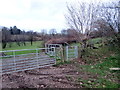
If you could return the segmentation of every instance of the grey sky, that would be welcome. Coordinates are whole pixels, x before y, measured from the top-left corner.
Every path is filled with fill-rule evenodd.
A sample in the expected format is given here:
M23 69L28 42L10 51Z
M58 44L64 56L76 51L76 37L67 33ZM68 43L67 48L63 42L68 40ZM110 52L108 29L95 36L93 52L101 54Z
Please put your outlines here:
M71 3L75 2L77 0L0 0L0 25L2 26L6 26L8 27L16 25L18 28L26 30L32 30L40 32L41 29L46 29L48 30L54 28L58 30L59 32L62 29L67 28L67 26L65 20L64 15L66 11L66 2ZM92 0L85 0L84 1L88 2L89 1L94 1ZM110 1L108 0L101 0L104 1ZM79 1L83 1L83 0L79 0ZM97 1L99 0L94 0Z

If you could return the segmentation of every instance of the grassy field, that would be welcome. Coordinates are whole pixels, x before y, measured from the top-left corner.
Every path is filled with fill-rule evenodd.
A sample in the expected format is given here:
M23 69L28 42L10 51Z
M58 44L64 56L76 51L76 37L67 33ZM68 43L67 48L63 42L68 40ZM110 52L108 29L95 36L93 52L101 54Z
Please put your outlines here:
M40 41L34 41L32 45L31 44L30 42L26 42L26 46L25 47L22 43L19 47L16 43L17 42L11 42L11 46L10 48L8 43L7 46L4 50L3 48L2 51L11 50L15 50L28 49L34 49L43 47L42 44L44 42ZM25 50L23 51L19 51L15 52L16 55L25 54L31 53L35 53L37 51L35 50ZM13 52L7 52L4 54L9 55L13 55Z
M81 82L83 86L87 87L88 88L120 88L120 82L119 84L120 76L120 71L112 71L108 68L117 67L119 67L119 64L118 63L120 59L120 55L114 55L116 56L111 56L100 61L103 61L100 63L98 63L94 65L77 65L79 73L80 72L82 72L87 73L87 74L89 78L84 79L83 77L82 79L82 76L79 77L77 82Z
M98 46L102 44L97 42L101 42L101 38L96 38L98 39L92 39L91 41L96 44L94 45L98 47L98 49L93 49L87 48L85 53L84 51L84 58L83 56L82 60L85 64L84 65L80 65L77 63L75 64L78 69L78 72L82 72L86 73L87 78L84 78L81 74L80 76L76 82L82 83L80 84L88 88L120 88L120 81L119 83L120 77L120 73L119 69L118 71L112 71L108 68L116 68L114 67L120 68L120 48L116 47L110 47L106 45L101 47Z
M5 49L3 49L3 51L6 50L14 50L27 49L34 49L42 47L42 41L34 41L32 46L30 42L26 42L26 46L25 47L22 43L19 47L16 43L17 42L11 42L11 47L9 47L9 43Z

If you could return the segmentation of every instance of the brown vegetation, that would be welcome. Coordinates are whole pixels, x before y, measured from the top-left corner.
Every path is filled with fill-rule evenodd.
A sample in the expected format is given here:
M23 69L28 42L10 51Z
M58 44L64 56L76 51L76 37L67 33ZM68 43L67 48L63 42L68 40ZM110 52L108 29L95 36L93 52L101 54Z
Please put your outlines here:
M77 38L70 38L62 37L64 38L60 37L62 38L57 38L48 40L45 44L47 45L50 44L62 44L62 45L71 43L76 42L78 42Z

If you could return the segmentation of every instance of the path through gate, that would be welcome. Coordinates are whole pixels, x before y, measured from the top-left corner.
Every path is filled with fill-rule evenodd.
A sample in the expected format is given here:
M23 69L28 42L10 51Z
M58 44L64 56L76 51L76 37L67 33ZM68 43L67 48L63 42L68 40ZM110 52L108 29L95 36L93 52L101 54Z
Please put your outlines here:
M55 48L36 48L38 49L30 49L16 50L0 51L0 53L4 54L0 56L1 61L2 59L2 65L1 63L0 67L2 67L2 69L0 73L5 74L15 72L28 70L42 67L49 66L56 64L55 53ZM47 49L48 51L48 49L53 53L46 54L45 51Z
M54 47L55 48L56 58L59 59L69 60L73 59L78 58L78 46L63 46L60 44L49 44L46 46L47 48ZM49 53L51 51L48 50L47 52Z
M56 52L55 56L56 54L56 59L62 59L63 56L62 55L63 49L61 44L49 44L44 46L46 47L44 48L55 48L55 54ZM51 50L50 49L46 49L46 53L50 54L51 52Z

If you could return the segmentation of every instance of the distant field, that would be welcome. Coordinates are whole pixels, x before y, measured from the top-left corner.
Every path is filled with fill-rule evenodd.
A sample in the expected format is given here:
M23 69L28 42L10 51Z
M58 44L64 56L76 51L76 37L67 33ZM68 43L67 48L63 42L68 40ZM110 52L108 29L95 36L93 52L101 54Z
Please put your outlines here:
M17 42L11 42L11 47L9 47L9 45L10 43L6 45L8 46L4 49L0 49L3 51L10 50L16 50L27 49L31 49L42 48L43 46L42 45L43 41L34 41L32 45L31 44L30 42L26 42L26 46L25 46L21 43L19 47L16 43ZM25 54L31 53L35 53L37 51L35 50L25 50L23 51L19 51L15 52L16 55ZM4 54L9 55L13 55L13 52L7 52Z
M16 43L17 42L11 42L11 46L10 48L8 43L7 46L4 50L3 48L3 52L5 50L13 50L26 49L34 49L38 48L43 47L42 44L43 41L34 41L32 46L30 42L26 42L26 46L25 47L22 43L19 47Z

